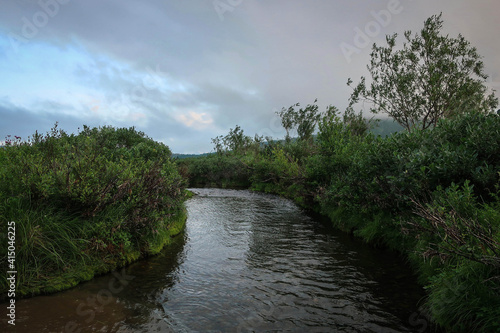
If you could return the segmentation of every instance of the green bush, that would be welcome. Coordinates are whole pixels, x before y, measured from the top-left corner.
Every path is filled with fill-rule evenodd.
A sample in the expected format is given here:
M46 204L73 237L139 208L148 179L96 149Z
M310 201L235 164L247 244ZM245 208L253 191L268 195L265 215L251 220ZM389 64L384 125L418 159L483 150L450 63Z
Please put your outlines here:
M311 157L308 166L309 177L317 183L320 190L317 198L323 212L331 217L335 225L372 243L383 244L406 252L421 274L420 282L428 286L429 298L427 305L432 316L437 323L455 332L479 331L486 332L498 330L498 312L500 297L500 203L498 192L500 169L500 116L471 113L440 121L436 129L397 133L385 139L368 136L354 137L339 122L320 127L318 138L321 154Z
M325 200L328 204L336 203L356 210L360 207L369 208L382 208L398 214L412 209L411 197L423 200L439 186L447 187L454 183L461 185L468 180L472 182L475 193L485 200L494 192L500 170L500 117L493 115L485 115L470 113L458 116L454 119L442 120L434 130L416 130L411 133L401 132L384 139L369 136L359 137L349 137L344 130L332 126L324 128L320 127L321 131L318 137L321 150L320 156L314 158L313 163L320 165L311 169L311 177L328 188Z
M16 246L17 254L16 262L20 272L18 280L20 294L33 294L59 288L52 283L61 275L72 275L72 285L97 273L129 262L149 253L157 252L158 244L157 235L164 233L182 212L184 182L171 159L171 153L168 147L152 140L133 128L116 129L111 127L91 128L85 126L77 135L69 135L56 127L44 136L37 133L27 142L10 142L0 153L0 216L2 221L15 221L17 230ZM78 272L82 266L89 268L82 278Z
M336 109L331 108L319 121L319 132L314 140L301 140L269 141L252 150L228 151L215 155L187 161L183 168L190 170L186 174L194 180L214 185L245 179L249 187L255 190L274 193L289 197L302 206L319 211L330 218L335 227L360 237L370 243L395 249L407 255L410 263L419 274L419 280L428 290L427 308L433 319L440 325L452 331L469 331L488 332L498 330L498 313L500 294L500 192L500 117L494 114L466 113L442 120L433 129L399 132L387 137L377 137L367 131L370 124L351 112L343 119L337 115Z
M454 266L447 266L438 274L431 278L431 282L427 287L429 298L426 305L435 321L450 332L500 332L500 303L499 272L487 266L472 262L461 262Z
M208 186L223 187L248 187L250 184L249 180L250 176L250 171L245 163L244 158L234 154L226 153L224 154L214 154L203 157L196 157L181 160L177 162L179 168L184 175L189 181L189 186L200 187Z

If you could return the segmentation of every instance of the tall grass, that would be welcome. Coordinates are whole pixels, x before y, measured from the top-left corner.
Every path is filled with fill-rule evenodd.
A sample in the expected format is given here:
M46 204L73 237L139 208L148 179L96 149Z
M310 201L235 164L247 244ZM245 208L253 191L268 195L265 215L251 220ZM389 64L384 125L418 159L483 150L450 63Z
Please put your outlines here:
M134 129L92 128L85 127L78 135L69 135L55 128L44 136L37 133L27 142L12 142L0 151L0 220L5 230L7 221L14 221L16 225L16 244L17 294L21 296L33 295L65 289L99 274L127 264L139 257L158 253L184 226L185 215L182 203L185 199L184 182L170 159L171 153L167 147L150 139ZM2 238L1 260L6 261L6 238ZM2 277L0 284L2 292L7 288L6 279Z

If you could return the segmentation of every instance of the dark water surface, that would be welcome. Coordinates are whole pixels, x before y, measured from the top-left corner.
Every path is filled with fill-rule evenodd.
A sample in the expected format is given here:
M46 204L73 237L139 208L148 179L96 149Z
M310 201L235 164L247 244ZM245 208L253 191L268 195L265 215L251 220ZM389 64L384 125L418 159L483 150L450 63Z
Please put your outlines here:
M306 215L290 201L274 196L234 190L206 189L193 189L198 195L186 202L189 214L185 233L177 237L174 245L160 255L134 264L123 270L97 278L65 292L17 301L16 332L281 332L425 332L426 323L419 315L417 305L424 295L408 268L394 254L374 249ZM0 324L5 328L5 319Z

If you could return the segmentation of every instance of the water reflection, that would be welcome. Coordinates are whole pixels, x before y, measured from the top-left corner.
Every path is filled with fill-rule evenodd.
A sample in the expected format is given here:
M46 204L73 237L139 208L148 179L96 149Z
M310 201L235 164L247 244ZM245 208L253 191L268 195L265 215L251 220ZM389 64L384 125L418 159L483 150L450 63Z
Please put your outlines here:
M5 332L136 332L141 331L148 332L152 329L159 329L164 328L167 332L171 331L169 326L163 318L155 300L158 292L176 283L175 278L178 274L178 270L183 261L183 250L185 242L185 234L181 234L175 240L173 246L154 258L135 263L128 267L93 279L70 290L50 295L16 301L16 326L12 327L4 321L0 324L0 331Z
M416 310L416 305L423 294L409 271L394 254L376 250L341 233L306 215L290 201L274 196L234 190L193 189L199 194L187 202L189 216L185 232L172 247L159 256L133 264L120 274L127 282L122 291L110 295L101 290L109 290L112 279L115 287L120 279L112 275L106 275L66 292L20 301L18 307L19 328L29 332L61 332L68 321L73 321L84 332L251 332L280 331L303 332L423 332L424 325L414 327L410 317ZM101 307L88 303L100 294L106 305ZM95 315L90 321L92 309Z

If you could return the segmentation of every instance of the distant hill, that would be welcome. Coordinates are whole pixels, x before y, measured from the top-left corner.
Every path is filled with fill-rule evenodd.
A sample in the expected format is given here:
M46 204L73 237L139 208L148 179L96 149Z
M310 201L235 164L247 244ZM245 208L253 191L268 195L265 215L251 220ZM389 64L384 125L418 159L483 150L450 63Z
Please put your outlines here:
M403 127L396 122L391 119L380 119L376 127L371 130L373 134L382 136L383 137L389 136L392 134L403 130ZM173 153L171 158L179 159L192 158L201 157L209 155L214 154L212 151L211 153L195 154L185 154ZM280 140L274 140L280 142L284 142L284 138ZM298 138L291 138L292 142ZM263 143L264 145L267 143Z
M213 154L213 153L194 154L184 154L172 153L172 158L179 159L192 158L201 157Z
M376 127L371 130L371 132L375 135L379 135L383 137L389 136L394 133L397 132L402 131L404 128L396 122L391 119L380 119Z

